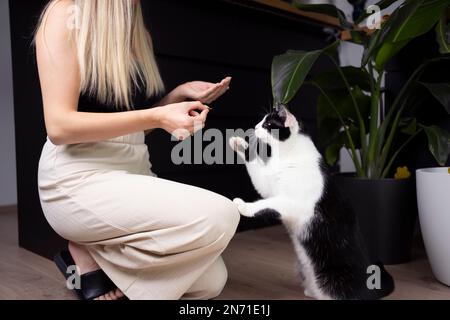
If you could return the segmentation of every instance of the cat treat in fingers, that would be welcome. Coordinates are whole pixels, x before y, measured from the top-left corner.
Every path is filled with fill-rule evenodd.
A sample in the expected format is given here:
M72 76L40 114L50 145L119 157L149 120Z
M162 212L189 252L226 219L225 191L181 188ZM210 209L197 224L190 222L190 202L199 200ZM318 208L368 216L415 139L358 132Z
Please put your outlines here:
M349 203L340 196L339 190L335 185L321 156L310 137L305 133L301 124L284 106L279 106L266 116L255 128L255 135L249 142L239 137L232 137L229 142L231 147L245 163L254 186L263 199L255 202L249 203L241 199L234 200L241 214L247 217L254 217L270 215L279 218L286 228L292 240L299 262L302 285L307 296L317 299L380 299L390 294L394 289L394 281L381 264L369 260L368 255L359 232L355 215ZM380 270L379 287L368 286L369 271L374 267Z

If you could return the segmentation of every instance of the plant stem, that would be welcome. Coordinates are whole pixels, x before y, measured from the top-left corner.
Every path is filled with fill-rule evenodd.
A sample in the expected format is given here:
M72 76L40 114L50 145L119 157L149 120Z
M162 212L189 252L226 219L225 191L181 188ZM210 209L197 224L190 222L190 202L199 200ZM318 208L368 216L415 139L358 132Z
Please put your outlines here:
M380 94L380 124L384 121L385 117L385 101L384 97L385 91L384 89L381 89Z
M393 122L391 130L384 146L381 153L379 164L379 171L382 171L384 167L385 163L390 151L390 149L392 145L400 122L401 116L406 105L407 101L404 101L404 102L397 114Z
M392 157L389 163L384 170L382 174L381 178L385 179L387 176L394 162L400 153L416 136L424 130L421 128L404 143L397 151Z
M336 114L344 129L348 138L353 161L358 174L360 177L364 177L364 172L362 169L361 165L360 160L356 151L356 148L350 133L346 124L344 120L336 107L331 99L322 88L320 85L314 82L309 83L317 87L321 93L327 100L329 104L332 108Z
M351 98L353 103L358 120L360 128L360 132L361 148L362 156L366 153L367 146L366 139L366 129L365 124L359 109L355 96L354 96L350 85L338 62L331 55L327 54L327 55L332 61L335 65L339 73L342 78ZM365 177L365 171L363 167L367 166L364 163L364 159L361 155L362 166L361 169L362 169L364 173L361 177Z
M380 99L381 83L383 78L383 74L379 74L375 84L372 79L371 83L371 89L372 93L371 106L370 133L369 131L369 150L367 158L367 163L368 171L369 178L374 178L376 174L374 168L375 170L375 161L377 146L378 139L377 138L377 132L379 124ZM369 63L369 72L372 78L374 78L374 71L372 63Z

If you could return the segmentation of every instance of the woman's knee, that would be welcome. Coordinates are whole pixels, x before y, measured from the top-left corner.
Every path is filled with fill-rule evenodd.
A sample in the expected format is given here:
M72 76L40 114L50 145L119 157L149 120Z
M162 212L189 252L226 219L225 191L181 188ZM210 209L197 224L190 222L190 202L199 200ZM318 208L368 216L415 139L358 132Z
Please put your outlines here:
M226 267L224 263L222 261L222 264L220 268L218 268L214 274L214 277L205 288L204 291L204 295L203 299L206 300L213 299L219 296L223 291L225 287L228 280L228 272Z
M186 299L190 299L207 300L215 298L219 296L222 292L228 280L228 272L222 257L219 257L215 263L203 274L191 288L185 296Z

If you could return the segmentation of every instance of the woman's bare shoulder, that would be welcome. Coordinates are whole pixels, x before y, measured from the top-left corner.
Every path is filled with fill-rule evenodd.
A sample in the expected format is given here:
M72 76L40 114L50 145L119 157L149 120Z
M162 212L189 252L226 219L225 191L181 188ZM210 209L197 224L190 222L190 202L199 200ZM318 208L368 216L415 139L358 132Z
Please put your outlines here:
M42 17L41 24L36 33L36 38L37 46L43 39L47 43L61 42L62 41L66 42L69 38L71 31L73 21L73 14L76 14L74 8L74 0L53 0L48 6Z

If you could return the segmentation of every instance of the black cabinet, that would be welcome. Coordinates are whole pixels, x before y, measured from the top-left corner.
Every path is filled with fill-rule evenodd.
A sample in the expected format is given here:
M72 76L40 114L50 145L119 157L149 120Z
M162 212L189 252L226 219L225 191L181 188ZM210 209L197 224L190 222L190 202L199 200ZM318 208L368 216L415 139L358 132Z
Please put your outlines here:
M272 57L289 49L311 49L324 47L326 36L322 31L323 27L319 23L292 16L287 17L279 12L275 14L268 8L255 8L250 1L189 0L152 0L143 2L145 18L154 40L155 49L163 77L168 89L172 88L185 81L197 79L216 81L227 75L234 76L233 87L229 94L215 104L208 125L222 130L229 128L251 128L258 122L271 104L270 69ZM32 34L40 12L47 1L10 0L10 6L13 60L17 157L20 245L48 257L64 243L50 228L41 211L37 187L37 170L40 153L46 138L34 51L31 46ZM231 198L239 196L249 200L257 198L243 166L205 165L190 165L176 166L171 164L170 153L173 145L168 134L157 131L148 138L155 173L162 177L210 189ZM315 107L316 91L306 88L293 105L295 111L314 133L315 127ZM243 219L241 230L266 225L266 221L251 221ZM323 67L326 62L319 62L318 68Z

